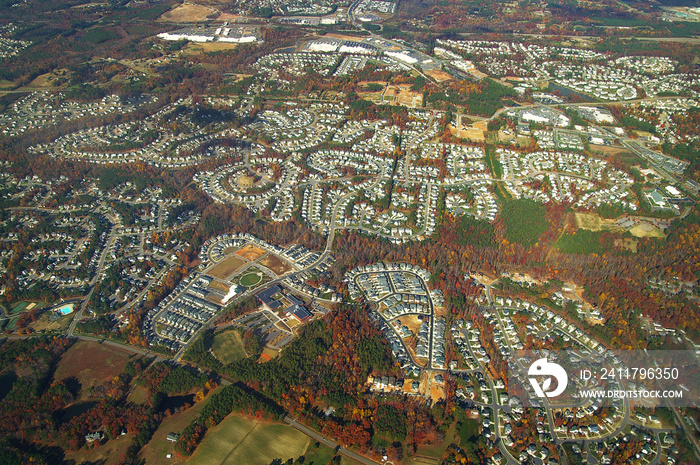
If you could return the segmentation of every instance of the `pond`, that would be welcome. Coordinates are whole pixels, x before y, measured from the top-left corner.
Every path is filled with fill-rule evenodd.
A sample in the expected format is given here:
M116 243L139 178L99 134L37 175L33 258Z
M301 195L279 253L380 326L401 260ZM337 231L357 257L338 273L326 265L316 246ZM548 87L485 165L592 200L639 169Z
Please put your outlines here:
M164 411L168 409L173 410L182 408L187 402L191 407L194 403L194 394L188 394L190 395L174 396L165 398L162 403L160 407L161 411Z
M575 95L586 101L590 101L591 102L595 100L586 95L572 90L570 89L550 82L548 88L549 89L559 91L563 97L570 95Z

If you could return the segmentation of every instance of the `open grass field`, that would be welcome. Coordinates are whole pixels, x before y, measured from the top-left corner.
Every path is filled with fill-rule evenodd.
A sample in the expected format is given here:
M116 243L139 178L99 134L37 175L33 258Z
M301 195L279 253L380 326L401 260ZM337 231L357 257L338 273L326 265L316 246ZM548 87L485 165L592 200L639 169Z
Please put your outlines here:
M38 88L43 88L54 87L52 80L53 76L54 77L52 73L47 73L41 75L37 77L30 83L25 87Z
M101 384L122 372L127 362L132 356L129 352L108 345L85 341L78 341L63 356L57 366L54 376L55 381L73 376L77 378L81 386L80 393L77 400L85 400L89 398L89 387Z
M254 261L263 256L266 252L262 249L258 247L251 244L248 244L236 252L236 254L250 261Z
M269 254L263 258L260 263L264 266L268 268L278 275L282 275L292 270L291 265L277 256L272 254Z
M241 340L237 332L233 330L228 330L215 335L211 350L213 354L222 364L227 365L247 357Z
M219 263L209 270L207 273L208 274L215 278L223 280L234 273L246 263L241 259L234 256L229 256L224 259Z
M179 6L161 15L158 21L173 22L179 23L182 22L186 23L204 21L217 16L219 12L213 8L186 3L184 3Z
M638 237L649 237L664 238L665 234L659 229L647 223L641 223L629 230L633 236Z
M262 278L262 273L255 271L244 274L244 275L240 277L239 282L241 286L248 287L252 287L258 284L262 281L263 277Z
M310 442L309 438L302 433L283 423L260 422L244 417L236 415L230 415L216 427L209 430L200 445L187 463L195 465L267 465L276 458L280 458L284 461L290 458L295 459L304 454Z

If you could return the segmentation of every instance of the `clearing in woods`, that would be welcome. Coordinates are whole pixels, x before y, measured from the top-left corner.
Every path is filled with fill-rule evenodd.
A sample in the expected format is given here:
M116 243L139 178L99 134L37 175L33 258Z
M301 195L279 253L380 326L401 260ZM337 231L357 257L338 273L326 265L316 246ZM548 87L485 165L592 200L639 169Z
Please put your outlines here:
M182 50L187 54L208 53L234 49L241 45L237 43L225 42L199 42L195 43L191 42Z
M596 232L604 230L613 231L623 231L624 229L616 224L614 220L603 219L598 214L584 213L579 213L575 213L576 222L579 228Z
M233 256L229 256L216 265L206 273L210 275L215 278L223 280L237 271L242 266L246 263L243 260L237 257Z
M439 82L442 82L455 79L450 75L450 74L444 71L436 69L431 70L425 73L434 78Z
M209 401L212 395L222 388L217 388L209 393L207 397L202 401L196 403L188 409L165 417L161 423L148 444L142 448L138 458L144 459L145 464L158 464L162 463L175 464L180 464L186 461L174 452L174 443L167 440L167 435L171 432L180 433L197 417L199 413ZM166 454L172 454L171 459L166 461Z
M176 22L182 22L186 23L202 21L216 17L220 13L216 9L194 4L183 3L183 4L171 10L166 12L160 16L159 21Z

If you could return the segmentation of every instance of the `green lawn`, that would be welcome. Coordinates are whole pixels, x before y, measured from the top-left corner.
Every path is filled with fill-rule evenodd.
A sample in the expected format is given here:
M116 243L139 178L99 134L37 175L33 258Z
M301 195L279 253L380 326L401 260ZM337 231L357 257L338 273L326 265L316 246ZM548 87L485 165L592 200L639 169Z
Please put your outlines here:
M267 465L277 457L285 461L290 458L295 459L303 455L310 441L309 437L285 424L279 423L260 422L234 414L229 416L217 426L209 430L195 452L186 463L208 465Z
M242 359L246 357L246 356L242 342L238 334L234 329L216 334L211 349L213 354L224 366Z
M251 287L257 284L262 281L262 277L256 272L250 272L240 277L239 281L241 286L247 287Z

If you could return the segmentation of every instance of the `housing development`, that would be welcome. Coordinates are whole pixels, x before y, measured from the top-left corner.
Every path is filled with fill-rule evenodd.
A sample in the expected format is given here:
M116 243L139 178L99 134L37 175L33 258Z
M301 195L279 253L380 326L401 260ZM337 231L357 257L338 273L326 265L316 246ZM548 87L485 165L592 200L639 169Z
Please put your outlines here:
M700 161L700 66L698 9L673 0L650 6L639 2L468 2L456 4L364 0L342 3L265 0L66 3L28 1L0 6L0 262L0 463L453 464L691 464L700 462L700 286Z

